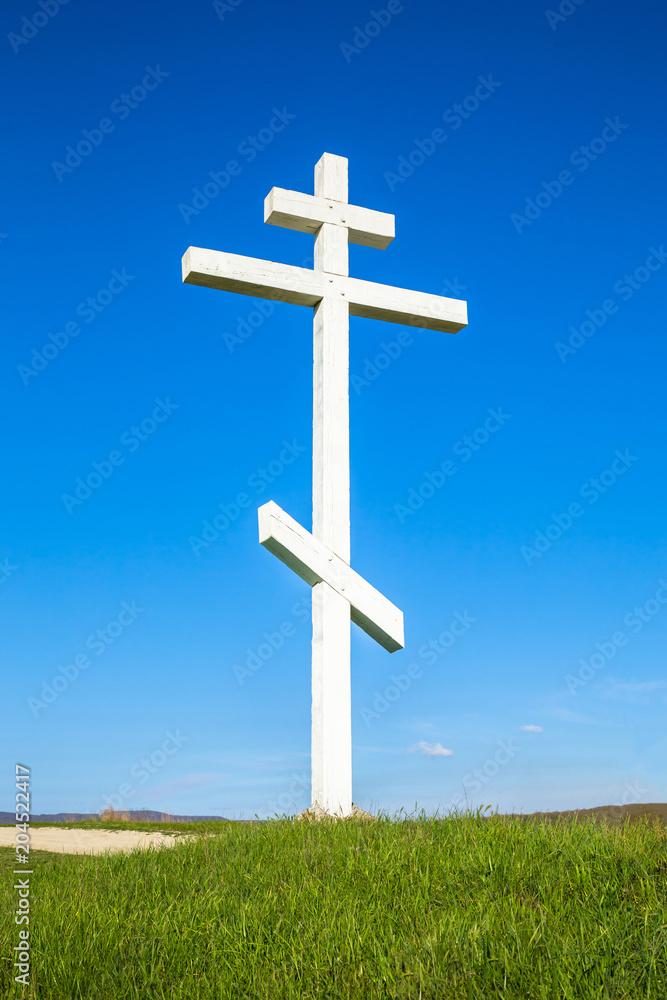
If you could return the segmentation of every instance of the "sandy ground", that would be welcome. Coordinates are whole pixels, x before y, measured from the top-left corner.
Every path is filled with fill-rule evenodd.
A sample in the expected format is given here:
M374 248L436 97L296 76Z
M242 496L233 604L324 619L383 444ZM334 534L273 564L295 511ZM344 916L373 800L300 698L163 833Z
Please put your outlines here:
M107 852L129 851L137 847L141 848L167 846L173 846L180 837L176 837L158 832L153 832L71 829L55 827L45 827L30 829L30 849L72 854L99 854ZM16 831L14 827L0 829L0 846L14 846Z

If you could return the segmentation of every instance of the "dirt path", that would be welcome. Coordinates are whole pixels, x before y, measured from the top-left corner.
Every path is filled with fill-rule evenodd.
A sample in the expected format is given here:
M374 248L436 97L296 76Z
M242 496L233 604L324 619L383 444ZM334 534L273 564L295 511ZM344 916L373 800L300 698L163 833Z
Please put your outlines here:
M44 827L30 829L30 849L72 854L98 854L106 852L130 851L135 848L172 846L181 838L158 832L144 832L125 830L102 830L70 829L55 827ZM0 828L0 846L14 846L16 831L14 827Z

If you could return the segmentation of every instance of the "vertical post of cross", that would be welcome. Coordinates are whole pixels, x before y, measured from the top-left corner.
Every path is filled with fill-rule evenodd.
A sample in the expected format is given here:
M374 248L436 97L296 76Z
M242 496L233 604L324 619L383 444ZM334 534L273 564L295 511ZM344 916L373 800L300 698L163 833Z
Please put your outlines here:
M315 195L273 187L264 202L264 222L315 235L314 270L191 246L183 257L183 281L236 293L292 303L314 309L313 526L310 533L271 500L258 509L259 541L313 588L312 803L332 815L348 815L352 812L350 630L351 620L391 653L404 647L403 614L350 567L349 424L349 314L454 334L467 324L466 302L348 277L348 242L380 249L387 247L395 236L395 216L348 204L346 158L325 153L315 167Z
M313 534L349 565L350 559L349 429L349 306L345 295L338 298L324 297L314 309L313 434ZM313 655L312 692L312 805L320 807L330 814L349 815L352 805L350 625L350 604L323 581L312 588ZM315 240L314 270L334 275L349 275L348 231L347 227L324 222L318 231ZM315 167L315 196L345 204L348 200L348 162L346 158L325 153Z

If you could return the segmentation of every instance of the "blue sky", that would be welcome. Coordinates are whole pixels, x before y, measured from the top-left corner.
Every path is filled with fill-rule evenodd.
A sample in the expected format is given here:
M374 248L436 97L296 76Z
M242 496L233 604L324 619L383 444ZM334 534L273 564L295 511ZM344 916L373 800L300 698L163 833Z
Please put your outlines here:
M33 811L96 811L106 804L238 817L297 811L309 805L310 705L310 590L257 542L256 506L270 499L310 527L312 330L309 311L181 284L180 259L189 244L300 265L312 255L312 237L263 224L263 199L273 185L312 193L312 167L325 150L350 158L350 202L396 215L396 239L385 252L351 246L352 275L468 300L470 325L455 337L355 318L351 325L352 566L405 612L406 648L390 656L354 626L352 644L354 800L365 807L444 809L464 803L534 810L665 799L666 613L664 306L667 273L663 130L656 112L665 96L664 9L654 3L536 3L399 4L276 5L259 0L212 4L8 0L3 9L2 95L6 154L2 161L3 463L0 605L2 616L4 802L11 808L14 760L32 766ZM253 503L234 507L239 492Z

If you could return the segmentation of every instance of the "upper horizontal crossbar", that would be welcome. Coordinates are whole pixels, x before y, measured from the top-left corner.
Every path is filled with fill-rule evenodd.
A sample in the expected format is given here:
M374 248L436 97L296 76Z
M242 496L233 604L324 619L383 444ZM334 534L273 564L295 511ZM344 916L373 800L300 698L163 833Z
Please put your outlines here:
M313 234L326 222L349 229L348 239L351 243L385 249L395 237L395 215L380 212L341 202L274 187L264 201L264 221L269 224Z
M196 247L189 247L183 258L183 282L305 306L314 306L325 297L348 300L350 314L430 330L455 333L467 325L467 302L461 300L379 284L365 280Z
M398 609L331 550L284 512L275 502L271 501L258 508L259 541L310 585L325 582L349 601L351 619L388 651L393 652L404 647L403 613Z

